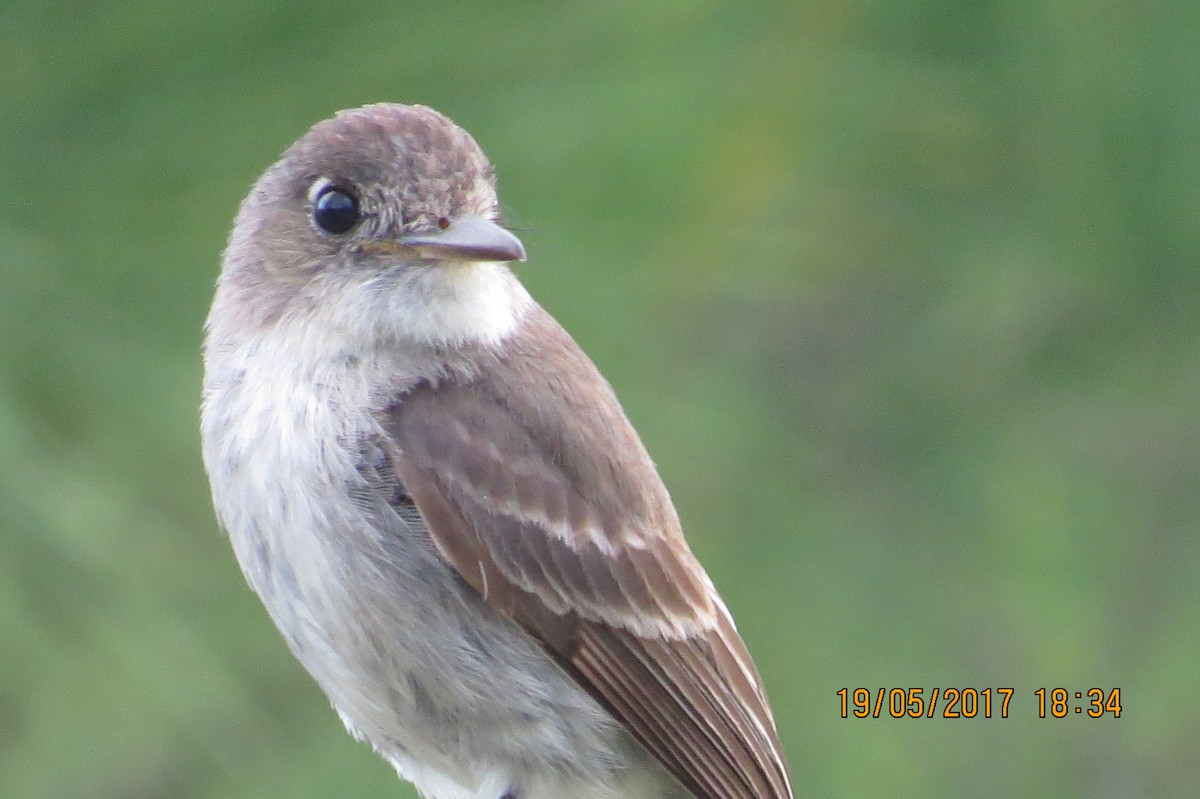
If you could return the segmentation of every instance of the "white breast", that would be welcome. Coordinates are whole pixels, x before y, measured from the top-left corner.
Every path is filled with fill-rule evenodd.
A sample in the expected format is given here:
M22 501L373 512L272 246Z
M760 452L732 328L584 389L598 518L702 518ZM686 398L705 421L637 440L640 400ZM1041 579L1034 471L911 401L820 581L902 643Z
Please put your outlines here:
M265 537L275 546L308 544L271 539L329 526L327 492L342 491L355 470L355 441L375 432L373 414L421 379L435 379L448 368L465 368L446 353L469 344L498 344L513 332L533 301L505 266L497 263L406 266L371 276L331 272L298 289L295 302L273 323L253 330L242 324L248 316L231 305L251 299L220 288L209 321L202 428L205 460L218 513L252 586L268 602L271 578L255 565Z
M308 575L302 555L320 541L307 540L327 524L328 493L354 470L353 456L344 444L355 436L355 409L367 408L371 393L361 370L349 369L338 350L343 343L317 333L313 326L289 325L262 331L257 338L214 352L212 342L208 350L202 423L204 457L219 519L226 530L248 581L283 627L287 608L272 606L281 588L273 583L289 576L272 573L274 550L287 548L292 576L317 585L321 579L316 563Z

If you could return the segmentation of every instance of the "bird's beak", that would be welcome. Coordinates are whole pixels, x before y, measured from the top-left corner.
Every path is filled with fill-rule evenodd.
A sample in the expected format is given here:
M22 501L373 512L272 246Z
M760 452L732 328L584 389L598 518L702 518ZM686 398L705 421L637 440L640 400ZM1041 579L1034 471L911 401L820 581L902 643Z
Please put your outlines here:
M489 261L500 262L523 261L527 258L523 243L513 234L491 221L475 215L464 215L450 220L446 227L363 244L364 249L407 256L425 260L450 261Z

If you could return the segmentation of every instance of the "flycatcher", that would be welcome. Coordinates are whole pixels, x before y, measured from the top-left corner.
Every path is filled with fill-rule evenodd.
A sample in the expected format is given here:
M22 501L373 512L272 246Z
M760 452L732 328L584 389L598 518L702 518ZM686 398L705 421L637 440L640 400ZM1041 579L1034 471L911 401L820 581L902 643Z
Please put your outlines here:
M505 264L526 258L522 242L499 224L494 168L469 134L429 107L382 104L342 112L305 133L256 183L236 217L206 328L202 440L216 511L245 575L292 650L328 696L351 734L369 743L428 799L789 799L791 789L776 729L759 676L724 604L686 543L667 491L607 382L567 333L527 293Z

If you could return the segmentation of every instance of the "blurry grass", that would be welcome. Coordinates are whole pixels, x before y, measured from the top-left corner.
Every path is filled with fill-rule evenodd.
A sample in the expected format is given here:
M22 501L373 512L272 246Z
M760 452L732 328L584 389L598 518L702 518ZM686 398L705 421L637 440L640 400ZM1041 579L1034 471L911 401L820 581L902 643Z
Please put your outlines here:
M1193 664L1199 657L1200 316L1197 11L1185 4L1160 4L1154 16L1108 4L875 3L389 4L7 3L0 16L0 184L5 190L0 252L0 797L411 796L365 748L349 740L247 591L211 516L195 438L199 333L231 214L258 172L311 123L339 108L382 99L434 104L472 131L497 163L507 214L521 225L532 257L520 274L611 378L670 484L693 543L734 610L767 681L801 796L1186 796L1199 777ZM838 720L835 690L862 687L1017 687L1010 720ZM1122 687L1127 712L1120 720L1036 720L1035 688Z

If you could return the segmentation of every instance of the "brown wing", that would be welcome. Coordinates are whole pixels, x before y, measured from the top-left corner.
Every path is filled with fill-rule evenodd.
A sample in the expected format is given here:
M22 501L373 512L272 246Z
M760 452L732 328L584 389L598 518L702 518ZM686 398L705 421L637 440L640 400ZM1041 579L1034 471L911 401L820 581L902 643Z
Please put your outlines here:
M416 388L390 411L388 423L398 449L396 472L421 514L439 551L493 608L518 622L555 654L584 688L604 704L667 769L701 799L788 799L792 793L776 732L757 673L719 597L683 539L666 491L606 384L570 339L546 316L536 321L553 326L530 351L520 346L488 374ZM558 378L564 368L573 378L568 384ZM551 391L556 402L537 404Z

